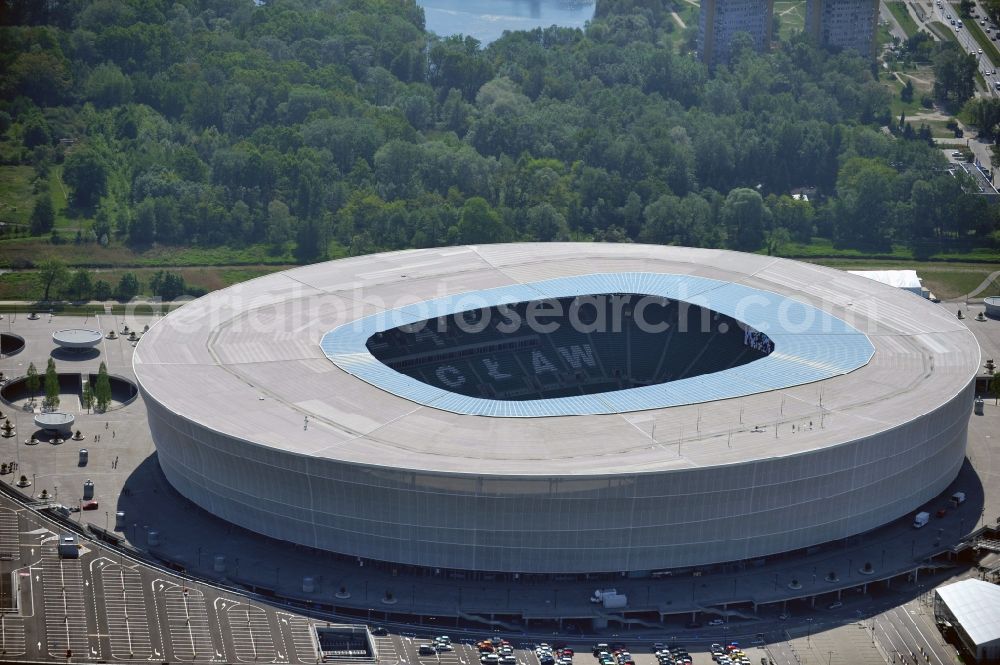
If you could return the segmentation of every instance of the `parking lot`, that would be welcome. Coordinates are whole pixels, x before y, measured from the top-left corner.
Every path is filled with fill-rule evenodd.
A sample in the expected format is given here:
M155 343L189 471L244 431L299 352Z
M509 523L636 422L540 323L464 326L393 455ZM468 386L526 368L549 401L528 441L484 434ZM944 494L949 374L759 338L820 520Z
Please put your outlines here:
M103 588L105 617L107 621L105 631L109 637L112 657L119 659L151 658L153 654L149 624L145 606L145 596L141 576L137 571L119 565L111 564L100 567L100 577Z
M70 655L87 653L89 648L87 618L90 614L85 597L82 567L79 559L60 559L55 550L53 536L43 548L41 564L37 569L41 577L47 652L52 658L64 658Z
M38 514L17 507L4 496L0 499L0 551L3 577L16 581L9 589L9 609L0 613L0 661L33 660L79 660L138 661L316 663L317 652L312 619L277 609L219 589L196 584L85 542L78 550L79 558L60 558L57 548L61 530Z
M220 601L220 613L233 639L235 647L234 659L243 662L273 661L277 654L268 615L260 606L254 606L247 603L232 603Z
M373 640L379 655L378 662L383 665L484 665L483 654L477 647L478 640L466 637L451 639L451 648L424 655L420 654L420 645L434 645L436 636L429 633L404 633L397 635L375 636ZM602 665L602 661L593 655L593 642L580 642L576 639L569 643L554 636L548 644L553 650L552 665ZM653 642L645 640L633 644L609 642L609 647L616 646L629 652L628 660L621 660L621 665L669 665L666 661L658 659L651 646ZM510 665L544 665L548 661L535 650L541 643L512 637L509 641L513 660ZM678 659L673 665L714 665L711 655L706 649L707 645L700 645L698 649L692 647L686 661ZM566 647L575 651L569 660L561 659L555 652ZM679 641L669 643L687 652ZM609 665L619 665L618 661L604 661ZM758 650L757 658L764 654L763 650Z

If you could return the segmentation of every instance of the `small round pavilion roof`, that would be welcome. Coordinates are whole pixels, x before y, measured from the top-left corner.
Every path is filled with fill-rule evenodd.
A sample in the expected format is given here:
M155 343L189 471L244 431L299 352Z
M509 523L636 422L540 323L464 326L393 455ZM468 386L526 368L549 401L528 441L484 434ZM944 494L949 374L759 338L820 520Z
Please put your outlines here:
M103 337L102 333L98 330L78 328L72 328L55 331L52 336L54 343L61 347L66 348L86 349L94 347L99 344Z

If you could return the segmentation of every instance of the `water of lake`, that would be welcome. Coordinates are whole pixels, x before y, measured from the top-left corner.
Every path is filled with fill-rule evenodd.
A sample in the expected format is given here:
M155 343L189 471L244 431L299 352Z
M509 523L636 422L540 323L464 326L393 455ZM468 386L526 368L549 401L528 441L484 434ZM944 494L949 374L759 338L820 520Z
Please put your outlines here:
M427 30L442 36L461 34L472 36L485 45L499 38L505 30L531 30L537 27L545 28L553 25L582 28L587 21L593 18L595 7L594 0L416 0L424 10Z

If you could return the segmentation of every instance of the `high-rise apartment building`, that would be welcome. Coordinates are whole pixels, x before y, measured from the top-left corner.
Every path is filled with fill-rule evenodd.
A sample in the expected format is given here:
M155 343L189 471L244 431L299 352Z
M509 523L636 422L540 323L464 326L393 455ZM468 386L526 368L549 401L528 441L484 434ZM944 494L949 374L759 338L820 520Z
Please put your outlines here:
M807 0L806 10L805 29L822 45L855 50L868 57L874 57L875 53L877 25L879 10L879 0Z
M732 37L738 32L745 32L749 33L757 50L763 50L769 46L772 34L773 0L702 0L699 22L699 57L711 66L728 61L729 57Z

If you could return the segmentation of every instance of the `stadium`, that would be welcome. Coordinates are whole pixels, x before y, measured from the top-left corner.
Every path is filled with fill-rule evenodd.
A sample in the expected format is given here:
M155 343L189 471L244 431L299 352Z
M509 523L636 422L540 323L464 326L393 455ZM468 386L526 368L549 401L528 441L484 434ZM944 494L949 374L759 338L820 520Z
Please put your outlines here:
M332 261L261 277L193 301L157 322L137 345L134 366L163 474L180 494L215 516L265 536L370 562L443 570L544 575L666 571L777 555L860 534L904 517L949 487L962 466L980 356L977 340L957 318L918 296L837 270L777 258L716 250L656 246L566 243L489 245L405 251Z

